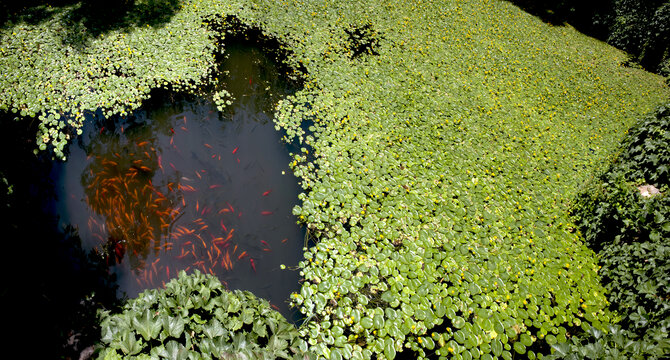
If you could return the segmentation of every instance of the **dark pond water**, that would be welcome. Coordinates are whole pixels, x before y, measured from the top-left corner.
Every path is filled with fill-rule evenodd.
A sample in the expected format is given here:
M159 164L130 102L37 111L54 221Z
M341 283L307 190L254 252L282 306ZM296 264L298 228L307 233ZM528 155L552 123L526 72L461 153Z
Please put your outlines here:
M190 272L197 270L215 275L230 289L250 290L256 295L268 300L290 320L294 317L287 304L290 293L299 288L299 273L280 269L280 265L296 266L301 257L304 233L291 212L300 191L297 180L288 169L290 147L280 141L281 133L275 130L272 120L273 107L280 98L291 91L290 86L280 78L276 67L259 49L245 46L227 47L228 57L222 64L224 87L235 97L233 103L220 112L211 100L177 98L173 95L164 95L147 102L141 110L126 118L94 119L84 129L84 133L70 146L68 160L55 166L52 172L58 199L54 206L62 226L71 225L77 229L84 248L106 257L111 270L116 274L120 292L132 297L149 288L158 288L183 270Z

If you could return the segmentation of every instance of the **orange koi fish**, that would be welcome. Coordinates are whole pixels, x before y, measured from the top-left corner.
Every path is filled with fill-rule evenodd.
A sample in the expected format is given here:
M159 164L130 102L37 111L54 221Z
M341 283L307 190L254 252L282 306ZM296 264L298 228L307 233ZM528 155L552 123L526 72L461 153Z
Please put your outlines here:
M204 146L208 148L212 149L212 146L207 143L204 143Z
M288 238L285 238L281 240L282 243L286 243L288 240Z

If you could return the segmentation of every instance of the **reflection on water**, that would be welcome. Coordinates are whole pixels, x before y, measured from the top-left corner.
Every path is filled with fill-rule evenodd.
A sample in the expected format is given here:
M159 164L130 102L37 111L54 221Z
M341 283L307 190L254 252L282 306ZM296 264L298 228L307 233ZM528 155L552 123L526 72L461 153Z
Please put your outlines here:
M298 288L299 275L294 271L280 270L280 264L296 266L301 256L304 230L297 226L291 211L300 190L288 167L290 160L287 146L282 144L271 120L273 104L290 90L278 77L277 70L257 49L234 47L227 49L229 56L222 66L228 75L222 82L236 100L220 114L210 100L154 99L131 117L91 121L84 133L70 148L69 159L54 172L61 195L58 210L62 223L77 226L85 247L100 252L117 275L121 291L132 297L145 289L159 287L183 270L190 272L196 270L215 275L231 289L244 289L268 300L288 318L290 313L286 302L290 293Z

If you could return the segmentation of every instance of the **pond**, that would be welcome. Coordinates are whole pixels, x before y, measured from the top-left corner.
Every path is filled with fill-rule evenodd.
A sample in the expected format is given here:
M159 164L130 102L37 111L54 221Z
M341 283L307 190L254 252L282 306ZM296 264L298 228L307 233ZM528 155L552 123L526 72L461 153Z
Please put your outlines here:
M292 91L292 86L282 79L276 66L261 49L235 44L226 48L227 58L221 63L222 85L233 97L232 103L219 112L211 99L189 97L166 93L152 98L131 116L108 119L98 116L88 120L83 133L69 147L68 160L53 166L52 175L57 195L53 206L62 227L70 225L77 229L83 248L103 256L117 279L120 293L133 297L145 289L160 287L183 270L189 272L197 270L217 276L230 289L248 290L265 299L291 321L298 315L287 306L289 294L299 288L298 271L281 270L279 266L295 267L301 259L305 232L296 222L291 209L297 204L300 187L289 169L291 145L284 144L272 121L273 108L277 101Z

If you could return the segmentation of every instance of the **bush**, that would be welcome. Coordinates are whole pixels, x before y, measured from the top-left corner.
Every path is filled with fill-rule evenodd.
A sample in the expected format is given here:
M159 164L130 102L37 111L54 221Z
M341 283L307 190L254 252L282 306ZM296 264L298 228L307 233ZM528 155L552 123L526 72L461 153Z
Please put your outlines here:
M670 199L667 195L670 185L668 166L670 162L670 110L667 105L642 121L630 133L620 156L605 174L599 177L597 183L590 186L579 196L573 213L588 245L599 252L603 283L608 290L611 307L620 314L622 330L617 330L602 338L592 331L591 335L595 341L589 344L606 349L621 348L618 339L625 338L626 349L633 345L636 353L644 358L655 358L670 351L670 343L667 338L670 327L670 280L667 276L670 271L670 247L666 241L670 236ZM659 194L644 197L638 187L650 184L659 190ZM572 349L585 350L587 345L581 345L584 339L575 339Z
M102 346L98 359L129 359L154 358L181 359L194 358L210 359L214 358L233 359L307 359L306 343L298 338L298 330L277 312L271 309L270 304L246 291L227 291L215 277L202 274L196 270L194 274L188 275L182 271L177 279L173 279L161 290L148 290L126 304L121 314L111 314L107 311L101 312Z

